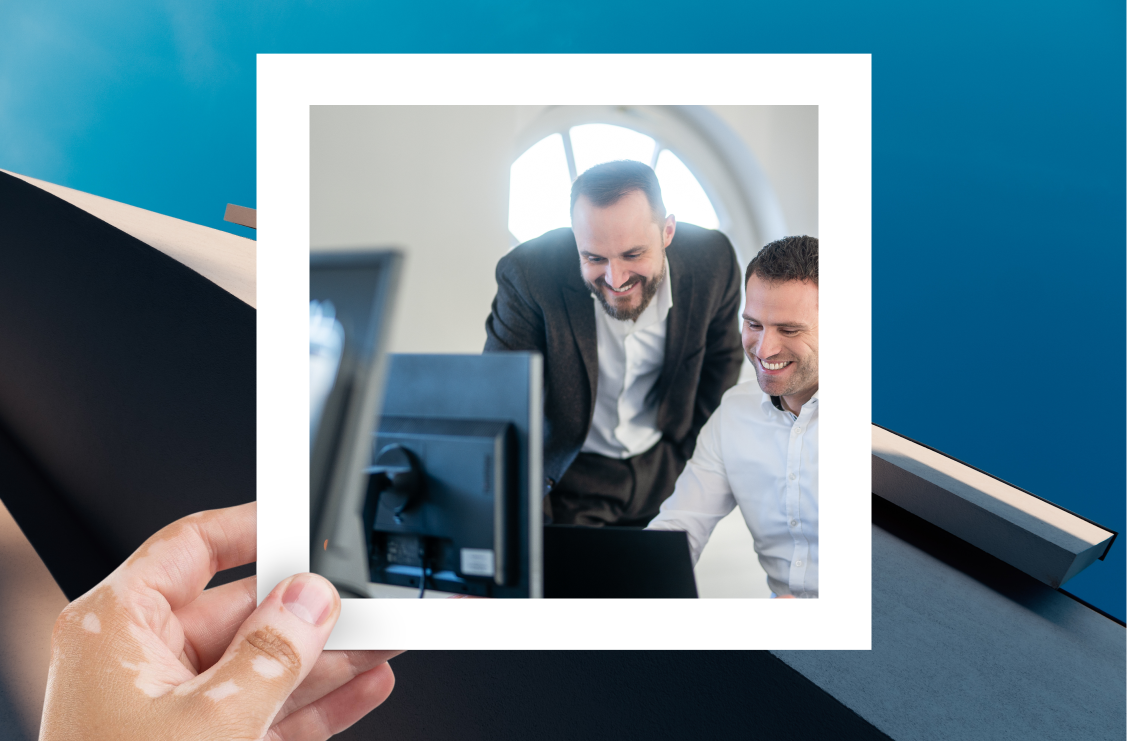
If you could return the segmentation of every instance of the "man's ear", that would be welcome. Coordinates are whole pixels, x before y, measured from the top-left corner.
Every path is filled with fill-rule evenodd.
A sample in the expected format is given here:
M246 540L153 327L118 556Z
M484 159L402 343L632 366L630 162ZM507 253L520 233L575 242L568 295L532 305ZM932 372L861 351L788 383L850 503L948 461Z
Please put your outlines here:
M673 214L669 214L664 221L662 232L663 240L663 248L669 246L675 234L676 228L676 219Z

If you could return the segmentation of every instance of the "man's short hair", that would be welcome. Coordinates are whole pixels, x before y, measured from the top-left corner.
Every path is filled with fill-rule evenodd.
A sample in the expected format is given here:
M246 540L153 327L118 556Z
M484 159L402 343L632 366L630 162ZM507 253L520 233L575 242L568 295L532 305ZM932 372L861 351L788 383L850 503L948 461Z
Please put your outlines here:
M810 281L818 286L818 238L806 236L794 236L781 239L768 244L750 261L745 274L745 286L753 274L767 282L784 282L793 280Z
M666 214L657 177L652 168L640 162L629 160L620 160L595 165L584 172L574 181L571 192L571 207L572 213L579 196L585 196L596 206L602 208L612 205L630 192L641 191L646 197L652 209L655 221L659 223L664 219Z

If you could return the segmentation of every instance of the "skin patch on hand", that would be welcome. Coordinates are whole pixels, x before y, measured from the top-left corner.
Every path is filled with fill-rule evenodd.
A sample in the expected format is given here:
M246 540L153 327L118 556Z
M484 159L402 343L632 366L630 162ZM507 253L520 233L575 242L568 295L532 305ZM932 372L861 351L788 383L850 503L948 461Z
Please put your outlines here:
M182 524L177 522L162 529L148 539L135 551L128 557L118 570L129 570L140 562L154 554L162 544L166 544L175 539L186 527Z
M120 731L141 708L167 707L171 701L170 689L192 678L193 673L174 659L160 637L138 625L110 579L75 601L60 614L52 639L52 665L46 694L41 739L121 738ZM117 729L116 737L106 733L106 729Z
M101 624L97 615L92 612L87 612L83 618L82 623L82 627L88 632L97 634L101 632Z
M186 667L173 657L166 647L160 644L153 634L134 624L127 625L128 633L133 636L142 655L141 660L132 662L122 659L120 663L125 668L136 672L134 685L150 698L162 697L178 686L192 679L192 675Z
M167 553L177 554L180 549L180 542L187 538L200 541L199 527L214 521L222 521L229 514L224 510L210 510L189 515L166 526L145 541L122 565L125 570L131 570L141 562L151 558L159 562Z
M228 680L203 693L205 696L217 702L236 693L240 690L239 686L232 680Z
M198 693L214 700L222 699L235 691L230 687L238 687L238 703L255 703L262 695L271 693L271 687L292 684L300 674L302 661L300 655L290 640L271 627L267 626L254 631L238 641L236 650L230 650L208 671L209 675L203 685L193 682L187 682L176 688L173 695L180 696ZM267 722L266 731L271 726Z
M288 667L296 673L300 672L301 662L300 657L289 640L273 629L268 626L258 629L246 637L245 641L266 656L280 663L283 668Z
M271 658L259 654L253 661L252 665L255 671L262 676L269 679L274 678L281 675L285 670L281 663Z

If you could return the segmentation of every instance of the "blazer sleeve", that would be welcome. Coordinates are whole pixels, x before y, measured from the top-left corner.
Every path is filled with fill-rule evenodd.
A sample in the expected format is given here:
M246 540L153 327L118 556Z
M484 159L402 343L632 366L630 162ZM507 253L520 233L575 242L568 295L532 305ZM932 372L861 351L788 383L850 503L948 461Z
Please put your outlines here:
M725 239L727 249L724 261L728 267L718 271L717 290L721 295L708 326L704 357L697 389L692 425L682 445L682 453L687 460L692 456L698 435L706 422L719 405L725 392L736 384L744 357L738 321L741 281L742 274L733 248Z
M499 261L496 270L497 292L493 301L491 313L486 321L486 340L483 352L523 351L537 351L545 355L546 340L543 310L533 298L531 289L521 265L511 253Z

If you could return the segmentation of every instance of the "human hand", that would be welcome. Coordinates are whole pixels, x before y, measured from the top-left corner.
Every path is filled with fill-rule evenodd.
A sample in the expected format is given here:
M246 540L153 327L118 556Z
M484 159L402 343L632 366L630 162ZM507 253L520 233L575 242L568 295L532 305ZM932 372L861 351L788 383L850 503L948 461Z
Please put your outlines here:
M341 611L339 598L331 583L319 576L303 573L283 580L255 610L255 576L203 591L215 572L256 560L256 504L193 514L161 530L95 588L66 607L56 622L40 740L109 739L116 741L252 739L295 741L325 739L353 724L389 696L395 681L387 660L399 651L321 651Z

